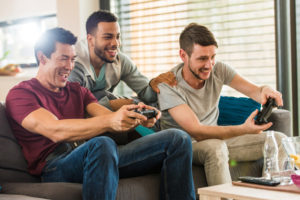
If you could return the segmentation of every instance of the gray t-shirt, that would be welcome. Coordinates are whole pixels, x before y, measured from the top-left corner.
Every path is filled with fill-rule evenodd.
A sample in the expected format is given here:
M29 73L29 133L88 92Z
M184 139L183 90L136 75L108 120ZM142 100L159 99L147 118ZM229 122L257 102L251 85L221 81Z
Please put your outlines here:
M158 101L160 109L162 112L162 116L160 121L161 129L174 128L178 128L182 129L173 119L167 110L182 104L187 104L194 112L198 118L201 123L207 125L217 125L217 120L219 115L218 104L220 96L221 91L224 84L228 85L236 74L236 72L233 68L226 64L221 62L216 62L215 66L214 66L210 77L205 82L204 86L200 89L194 89L183 79L182 74L183 62L171 70L175 75L177 79L177 86L172 87L164 83L159 84L160 92L158 96Z

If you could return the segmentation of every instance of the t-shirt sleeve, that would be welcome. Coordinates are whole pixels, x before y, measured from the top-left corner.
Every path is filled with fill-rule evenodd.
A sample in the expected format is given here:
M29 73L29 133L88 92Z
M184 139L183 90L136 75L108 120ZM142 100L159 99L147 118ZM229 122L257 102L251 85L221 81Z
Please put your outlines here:
M221 62L218 62L216 66L217 68L217 73L218 75L222 80L224 84L229 85L234 77L237 73L236 70L229 65L225 63Z
M41 107L38 101L38 100L34 94L28 90L23 88L15 88L11 89L7 96L6 101L6 111L9 116L19 124L21 125L22 122L27 115Z
M80 87L81 91L83 94L84 99L83 97L84 105L85 107L91 103L98 103L98 102L96 98L89 89L88 89L84 87Z
M186 104L186 103L183 96L178 93L176 86L173 87L168 85L165 83L160 83L158 86L159 90L160 88L160 92L158 95L158 101L159 107L161 111L167 110L171 108L175 107L182 104Z

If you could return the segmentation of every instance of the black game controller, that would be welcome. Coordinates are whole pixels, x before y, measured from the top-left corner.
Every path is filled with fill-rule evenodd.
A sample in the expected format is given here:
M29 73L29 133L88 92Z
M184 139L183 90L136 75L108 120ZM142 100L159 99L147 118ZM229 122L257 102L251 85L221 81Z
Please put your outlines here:
M260 125L268 123L268 119L270 116L272 112L273 108L278 107L275 101L275 99L271 98L269 98L266 103L265 105L264 103L262 110L258 113L256 118L255 123L256 124Z
M147 117L148 119L156 117L157 113L158 115L157 111L153 109L154 110L150 109L146 109L144 108L141 110L135 109L134 111Z

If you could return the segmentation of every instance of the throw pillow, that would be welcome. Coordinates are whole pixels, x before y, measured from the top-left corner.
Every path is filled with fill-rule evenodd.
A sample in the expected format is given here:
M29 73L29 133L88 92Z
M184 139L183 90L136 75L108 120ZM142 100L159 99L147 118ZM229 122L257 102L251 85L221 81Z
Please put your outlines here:
M222 96L220 97L219 106L219 112L218 125L238 125L244 123L245 121L249 116L255 109L260 109L261 105L255 101L249 98L245 97L236 97Z

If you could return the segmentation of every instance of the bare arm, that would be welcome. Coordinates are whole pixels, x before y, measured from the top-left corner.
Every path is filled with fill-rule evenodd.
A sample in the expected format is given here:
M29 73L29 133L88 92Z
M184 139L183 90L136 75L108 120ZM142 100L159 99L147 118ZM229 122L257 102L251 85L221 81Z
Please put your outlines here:
M256 117L257 111L254 111L247 119L244 124L235 126L210 126L204 125L200 123L197 117L190 107L186 103L181 105L177 106L168 110L173 119L186 131L193 137L198 141L215 138L216 139L225 139L241 135L248 134L257 134L264 130L269 128L273 123L269 123L264 125L255 125L254 120L255 115Z
M111 100L109 101L110 107L111 107L113 111L117 111L118 110L124 105L129 105L134 103L133 99L113 99L115 100Z
M245 95L249 97L262 104L265 104L268 98L270 97L275 98L276 102L279 105L277 106L282 106L283 104L282 96L281 93L275 90L274 90L268 86L263 86L259 87L240 76L241 75L236 74L233 79L229 85L231 87L235 89Z
M43 108L40 108L32 112L24 118L21 125L26 129L34 133L40 134L48 138L54 142L67 141L71 141L78 140L87 139L109 131L118 132L127 131L137 126L140 121L138 120L145 120L145 117L134 112L131 110L139 106L135 105L124 106L117 112L112 112L100 105L96 103L92 103L87 106L87 112L93 117L85 119L65 119L61 120L57 119L55 115Z

